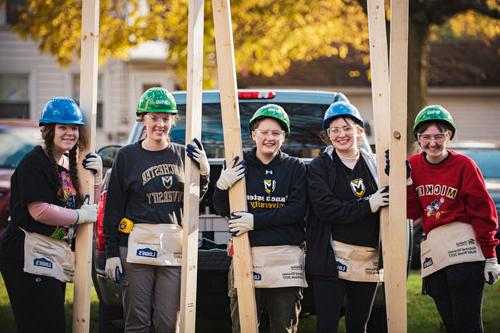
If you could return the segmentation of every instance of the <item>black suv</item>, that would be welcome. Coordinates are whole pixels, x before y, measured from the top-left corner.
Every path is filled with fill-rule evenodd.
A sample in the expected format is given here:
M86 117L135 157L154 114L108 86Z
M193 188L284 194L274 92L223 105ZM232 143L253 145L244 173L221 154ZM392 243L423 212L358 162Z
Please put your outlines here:
M224 153L223 137L219 95L218 91L204 91L203 95L202 122L202 139L211 167L209 190L200 204L199 247L198 256L197 317L204 318L230 320L229 309L229 300L227 294L227 276L230 260L226 253L226 244L230 237L225 218L216 215L211 201L214 187L222 168ZM285 152L303 159L307 165L313 157L318 155L325 145L321 138L323 114L338 94L333 92L294 90L240 90L238 93L243 147L252 147L253 143L248 128L248 121L258 108L269 103L281 105L287 112L291 121L291 131L282 148ZM103 208L105 204L107 183L100 199L98 217L94 234L93 261L93 280L100 302L100 332L121 332L123 328L121 297L119 289L116 284L105 277L105 247L103 235ZM184 145L185 135L186 91L172 93L177 101L180 118L170 134L173 141ZM385 327L385 309L383 288L379 288L372 325ZM105 167L109 167L120 146L106 146L99 151ZM314 313L311 290L307 287L302 307L302 316ZM133 143L139 140L144 129L140 123L136 123L128 139L128 143ZM371 150L365 138L363 144L366 149ZM409 241L413 235L409 230Z

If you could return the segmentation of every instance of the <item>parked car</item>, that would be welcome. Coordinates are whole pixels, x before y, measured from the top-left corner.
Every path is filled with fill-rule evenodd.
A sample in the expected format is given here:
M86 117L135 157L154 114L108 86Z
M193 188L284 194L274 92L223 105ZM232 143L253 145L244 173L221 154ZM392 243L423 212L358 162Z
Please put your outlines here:
M0 239L3 233L3 230L8 220L9 214L10 188L10 179L15 169L25 154L32 150L33 147L41 143L41 134L36 123L28 120L10 119L2 119L0 122L0 209Z
M219 94L216 90L203 92L202 139L211 167L209 190L200 204L200 233L198 265L197 316L201 318L222 319L229 323L230 319L227 280L230 259L226 254L226 244L230 237L226 219L215 214L211 200L214 187L222 169L224 150ZM254 91L242 90L238 92L243 146L248 147L254 146L248 131L248 121L258 108L269 103L279 104L287 111L291 120L291 132L282 149L291 155L300 157L307 164L322 151L325 145L321 138L321 125L324 112L333 101L337 93L329 92L293 90ZM100 332L122 331L123 327L121 298L120 291L116 284L105 277L105 244L103 236L103 209L105 205L107 181L100 199L94 243L94 263L93 280L100 302ZM186 92L173 92L177 102L180 118L177 125L173 127L170 134L174 142L184 144L185 136L185 120ZM377 322L371 325L385 327L385 305L383 301L383 289L379 287L380 293L375 313L382 314L373 316ZM311 288L307 288L302 306L302 316L314 313ZM106 167L110 167L111 159L117 152L117 146L103 148L99 151ZM138 142L142 134L144 128L140 123L136 123L129 136L128 143ZM365 137L363 144L366 149L371 150ZM408 237L411 243L411 228Z
M465 155L469 157L477 164L481 171L485 180L486 187L496 206L497 213L500 213L500 142L492 141L471 141L453 142L453 141L447 146L452 150ZM422 237L423 230L421 225L416 225L414 229L414 236L415 240L413 252L414 254L414 259L412 263L412 268L420 268L420 244ZM500 262L500 245L498 245L496 249L498 259ZM500 229L495 238L500 239Z

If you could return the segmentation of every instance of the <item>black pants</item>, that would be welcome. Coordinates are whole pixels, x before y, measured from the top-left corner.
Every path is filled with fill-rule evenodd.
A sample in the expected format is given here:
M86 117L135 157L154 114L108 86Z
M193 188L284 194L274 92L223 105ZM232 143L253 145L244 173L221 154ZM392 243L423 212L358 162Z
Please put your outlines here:
M65 284L54 278L30 274L23 271L23 263L15 260L0 259L0 268L7 290L16 323L18 333L29 333L33 332L48 333L65 333L65 313L64 309L65 289Z
M482 305L484 285L484 262L473 262L453 265L440 270L424 278L424 292L433 298L437 308L448 333L462 333L483 332L482 319Z
M368 322L376 291L377 283L365 282L354 282L340 279L327 281L313 279L312 282L317 318L317 333L337 332L341 309L345 303L345 320L347 333L362 333L366 331L366 326Z

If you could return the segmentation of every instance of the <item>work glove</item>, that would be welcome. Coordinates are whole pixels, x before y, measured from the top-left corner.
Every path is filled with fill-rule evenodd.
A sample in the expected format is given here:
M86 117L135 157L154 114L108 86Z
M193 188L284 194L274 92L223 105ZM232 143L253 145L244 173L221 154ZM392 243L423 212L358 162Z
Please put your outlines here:
M105 270L107 278L114 281L114 282L119 283L123 274L123 270L120 257L113 257L106 259Z
M233 158L233 164L231 168L227 168L225 160L224 165L219 178L217 181L216 186L221 190L227 190L233 186L236 182L245 176L246 172L246 160L241 160L238 164L239 157L237 156Z
M238 236L243 234L254 229L254 218L253 214L246 212L233 212L229 221L229 229L233 236Z
M102 161L101 157L97 154L93 152L91 152L86 155L82 163L82 166L86 169L90 171L94 174L94 180L95 184L101 184L102 182Z
M485 263L484 273L485 281L490 284L493 284L499 279L500 275L500 266L497 261L497 258L493 257L489 258L486 258Z
M189 157L198 164L200 170L200 174L205 176L210 173L210 168L207 156L202 144L199 140L195 138L192 143L188 144L186 149L188 157Z
M374 193L368 197L369 202L372 213L374 213L378 211L380 207L385 207L389 205L389 187L385 186Z
M385 151L385 161L386 161L384 170L386 175L389 176L390 170L390 159L389 154L390 156L389 149L388 149L386 150ZM411 173L411 168L410 164L408 160L405 161L406 166L406 170L407 186L411 185L412 184Z
M80 209L76 209L78 216L76 223L77 224L92 223L96 222L97 218L97 204L85 204L80 207Z

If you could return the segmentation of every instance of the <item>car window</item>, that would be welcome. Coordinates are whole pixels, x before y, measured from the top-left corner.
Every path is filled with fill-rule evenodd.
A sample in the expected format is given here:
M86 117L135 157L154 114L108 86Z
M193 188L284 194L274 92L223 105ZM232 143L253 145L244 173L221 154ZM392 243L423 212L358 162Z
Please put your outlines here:
M0 142L3 142L0 146L0 168L16 168L19 163L26 153L32 150L32 148L41 143L39 128L17 127L6 127L4 128L0 128Z
M306 158L317 156L321 150L325 145L320 138L321 131L321 124L324 112L330 105L316 104L279 103L287 112L290 117L291 125L291 132L283 146L284 151L294 156ZM220 103L203 104L202 127L202 140L208 156L212 158L224 158L224 147L220 107ZM240 110L242 141L244 148L249 148L254 146L251 136L248 129L248 123L251 117L257 109L268 103L254 102L248 103L240 103ZM178 124L170 132L173 141L184 144L185 136L185 105L178 105L180 117Z
M457 152L465 155L471 158L478 166L483 174L484 178L491 178L500 179L500 150L488 149L456 149Z

